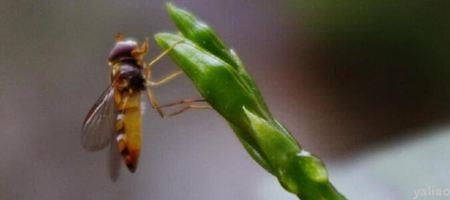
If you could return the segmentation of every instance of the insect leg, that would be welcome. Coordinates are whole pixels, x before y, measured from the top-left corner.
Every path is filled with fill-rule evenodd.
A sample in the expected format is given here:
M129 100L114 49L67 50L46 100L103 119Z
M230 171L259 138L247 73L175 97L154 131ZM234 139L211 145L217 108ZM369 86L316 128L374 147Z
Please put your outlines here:
M167 115L165 116L170 117L181 114L182 113L189 110L190 109L211 109L211 106L207 105L189 105L179 110L174 112Z
M148 70L152 70L151 69L155 63L156 64L159 61L165 56L173 50L176 46L177 45L182 42L185 42L182 40L180 41L179 41L174 44L169 48L165 50L161 53L155 58L149 62L146 68L148 68Z
M201 99L184 99L186 100L182 100L175 102L171 103L160 106L159 107L159 108L163 108L170 107L182 104L187 104L199 102L204 102L207 100Z
M151 74L153 66L154 65L170 52L179 42L177 42L172 46L161 53L155 58L146 65L144 71L144 75L147 81L151 86L152 80ZM165 82L171 80L180 74L181 74L181 71L178 71L171 74L170 74L164 78L163 79L163 80L169 78L168 80L164 81Z
M134 49L131 53L133 56L133 57L137 58L138 61L142 61L144 55L148 53L149 45L149 39L147 38L145 38L144 42L138 47Z
M153 108L157 110L161 117L165 117L163 111L159 108L157 99L155 97L151 89L152 86L160 85L169 81L181 74L181 70L168 75L164 77L160 80L155 82L152 81L152 68L154 64L155 64L171 51L178 44L184 41L179 41L173 45L169 48L165 50L159 55L155 58L149 63L144 65L144 76L146 80L147 84L145 85L149 86L146 89L148 98L152 107Z
M156 109L159 114L162 118L164 118L164 114L162 110L159 108L157 99L155 98L153 93L151 89L149 88L151 87L147 87L146 93L152 107L152 108Z
M183 73L181 70L180 70L173 72L165 76L159 80L157 81L150 81L152 80L147 81L147 86L158 86L168 82L174 79Z
M190 109L211 109L211 106L209 105L202 105L194 104L192 103L205 102L205 100L203 99L185 99L187 100L183 100L167 104L161 106L158 108L165 108L174 106L179 105L186 105L186 106L179 110L166 115L165 113L163 117L169 117L177 115L182 113Z

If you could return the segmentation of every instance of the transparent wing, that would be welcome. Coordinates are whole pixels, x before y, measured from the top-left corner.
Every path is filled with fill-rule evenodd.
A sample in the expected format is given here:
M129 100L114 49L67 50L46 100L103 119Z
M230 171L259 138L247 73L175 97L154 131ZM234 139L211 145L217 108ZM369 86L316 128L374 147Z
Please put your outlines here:
M118 148L117 140L111 140L110 150L109 155L109 171L110 177L113 182L115 182L117 181L120 174L121 164L121 157Z
M104 148L109 144L112 137L114 133L114 127L115 123L116 111L114 107L114 100L113 95L114 91L112 87L108 87L102 94L94 105L88 113L84 121L82 129L81 138L82 145L86 150L91 151L96 151L100 150Z

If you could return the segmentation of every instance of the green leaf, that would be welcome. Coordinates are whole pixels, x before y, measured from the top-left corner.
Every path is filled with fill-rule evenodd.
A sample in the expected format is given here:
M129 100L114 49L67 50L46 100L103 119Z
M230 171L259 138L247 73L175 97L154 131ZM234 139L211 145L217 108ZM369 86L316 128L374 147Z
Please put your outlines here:
M332 200L345 198L337 192L329 181L327 171L321 160L305 151L301 147L286 128L271 115L255 83L236 54L223 43L212 29L188 12L168 3L167 9L172 19L175 23L181 34L161 33L155 35L156 42L164 49L172 48L170 56L192 81L205 100L222 116L226 119L247 151L255 161L270 173L277 177L280 183L286 190L295 194L303 200Z
M246 146L252 146L246 150L259 149L249 135L247 129L242 127L247 127L245 117L242 113L242 105L257 110L261 110L258 104L255 100L250 89L246 86L244 81L240 78L235 69L227 63L203 49L189 40L178 35L167 33L160 33L155 36L156 42L163 48L167 49L174 46L173 50L171 51L170 55L177 64L194 83L197 89L209 104L231 124L241 131L237 133L240 139L246 142Z
M170 16L179 30L184 36L200 46L204 49L210 52L231 65L232 66L237 69L238 67L242 65L235 54L233 55L231 51L225 45L217 36L217 35L209 26L202 22L196 19L196 17L186 11L181 9L174 6L169 2L167 5L167 10Z
M240 79L246 83L245 85L251 92L254 98L258 99L259 106L264 110L264 114L271 118L270 113L267 106L264 101L259 90L253 80L244 67L240 59L234 51L230 49L220 40L218 36L213 29L212 29L205 23L199 20L194 16L188 12L182 9L176 7L172 4L168 2L167 7L168 13L183 36L192 41L207 51L218 57L233 67L237 72L236 72L239 76Z

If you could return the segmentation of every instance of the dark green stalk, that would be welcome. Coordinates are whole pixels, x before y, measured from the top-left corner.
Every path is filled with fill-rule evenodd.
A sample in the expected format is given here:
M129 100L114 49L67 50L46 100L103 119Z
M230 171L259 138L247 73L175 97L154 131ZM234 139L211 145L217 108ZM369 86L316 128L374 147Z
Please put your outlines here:
M167 49L175 45L174 49L170 52L170 56L193 82L200 93L211 106L222 116L226 119L245 148L249 153L263 168L276 177L284 188L304 200L325 200L346 199L338 193L329 181L327 171L321 160L302 149L286 128L273 118L264 101L259 90L250 75L248 74L238 56L223 43L212 29L204 23L198 20L191 14L168 3L167 9L172 19L181 33L181 35L166 33L156 34L155 39L160 47Z

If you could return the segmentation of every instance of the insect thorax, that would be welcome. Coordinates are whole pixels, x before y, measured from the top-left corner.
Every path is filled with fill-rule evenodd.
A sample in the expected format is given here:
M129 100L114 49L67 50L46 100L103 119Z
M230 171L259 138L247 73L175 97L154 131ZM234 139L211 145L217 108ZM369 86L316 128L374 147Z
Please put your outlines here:
M118 62L112 65L112 73L111 75L112 81L117 83L116 85L117 89L121 90L122 91L127 90L128 92L131 88L132 91L136 91L145 89L145 79L142 72L142 68L137 64L134 62Z

